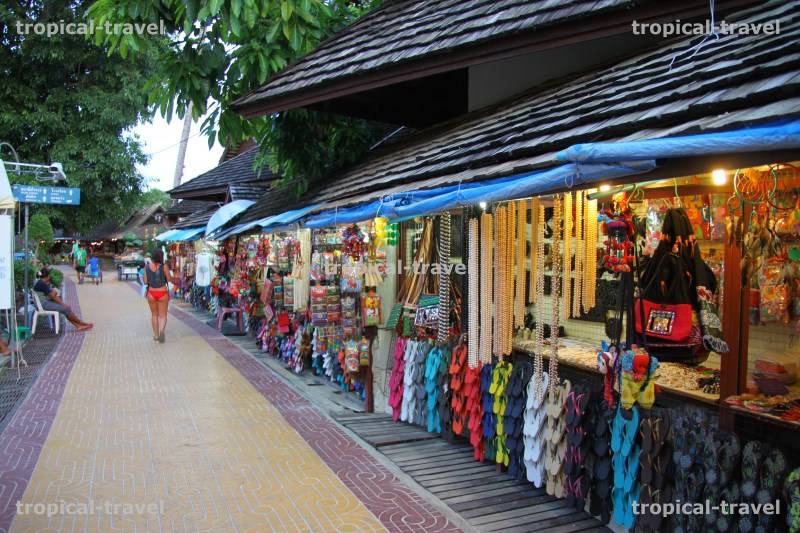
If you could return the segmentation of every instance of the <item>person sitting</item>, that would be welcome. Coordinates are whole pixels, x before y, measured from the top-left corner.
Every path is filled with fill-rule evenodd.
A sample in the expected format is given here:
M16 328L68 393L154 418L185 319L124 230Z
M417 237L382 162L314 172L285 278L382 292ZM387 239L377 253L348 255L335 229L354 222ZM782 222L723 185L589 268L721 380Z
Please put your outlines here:
M10 356L11 354L11 350L8 344L0 337L0 355L5 356Z
M85 331L93 328L93 324L82 321L61 299L57 290L52 286L49 269L43 268L37 275L38 279L34 285L33 289L41 295L40 298L43 309L50 311L55 311L64 315L70 323L74 325L78 331Z

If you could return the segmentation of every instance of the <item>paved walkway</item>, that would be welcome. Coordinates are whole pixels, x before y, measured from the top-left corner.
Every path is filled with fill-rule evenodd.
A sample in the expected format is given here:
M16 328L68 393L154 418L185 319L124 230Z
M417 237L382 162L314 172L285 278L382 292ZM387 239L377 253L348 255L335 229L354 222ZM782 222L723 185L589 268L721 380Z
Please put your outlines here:
M440 513L402 483L308 401L214 330L173 306L165 345L152 342L146 304L127 284L109 281L99 286L85 285L76 288L84 318L95 323L95 330L84 335L69 329L58 352L0 438L0 528L16 531L401 531L452 531L456 529ZM36 514L36 504L62 503L53 516ZM94 508L92 515L64 513L71 502L74 510ZM68 281L68 297L75 294L75 285Z

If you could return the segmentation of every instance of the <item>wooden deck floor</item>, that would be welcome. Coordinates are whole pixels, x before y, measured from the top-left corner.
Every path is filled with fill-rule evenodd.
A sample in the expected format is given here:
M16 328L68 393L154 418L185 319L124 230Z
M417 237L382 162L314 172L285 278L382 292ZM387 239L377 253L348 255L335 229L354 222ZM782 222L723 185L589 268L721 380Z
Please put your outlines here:
M610 532L598 520L583 512L579 512L527 482L519 482L498 471L493 463L482 464L473 460L471 447L463 440L451 444L419 427L395 422L385 415L363 414L336 417L339 422L371 444L427 490L480 531L517 533L530 532L562 533L567 532Z

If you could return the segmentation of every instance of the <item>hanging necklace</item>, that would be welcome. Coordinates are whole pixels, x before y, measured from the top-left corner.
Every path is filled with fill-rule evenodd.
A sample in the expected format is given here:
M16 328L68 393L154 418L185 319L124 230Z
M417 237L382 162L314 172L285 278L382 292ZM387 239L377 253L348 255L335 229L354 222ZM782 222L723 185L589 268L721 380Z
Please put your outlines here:
M451 232L451 216L449 212L440 216L439 261L439 298L438 321L438 330L437 341L444 344L448 339L450 316L450 280L449 271Z
M587 235L586 242L585 268L588 275L587 282L587 297L584 303L584 310L587 311L596 306L597 270L597 246L598 242L597 199L592 199L587 201L586 220L585 222ZM587 191L587 199L589 193L595 190Z
M571 285L571 261L572 215L572 193L568 192L563 194L563 256L560 257L561 269L561 293L564 299L564 304L560 305L561 315L565 319L570 317ZM554 248L555 254L559 256L558 248ZM554 234L555 230L556 219L554 217ZM552 242L556 242L555 234Z
M481 240L480 244L481 248L480 259L481 263L480 272L480 293L484 302L480 318L480 349L479 353L480 361L485 364L491 363L492 357L492 338L493 278L493 256L494 252L493 225L493 214L485 213L481 216L480 223Z
M514 288L514 272L516 228L516 204L513 202L509 202L506 220L507 224L506 237L506 252L504 273L505 277L504 292L505 304L504 308L503 325L504 329L502 342L502 351L503 355L510 355L512 351L513 338Z
M534 239L537 247L532 251L532 271L535 276L535 280L533 286L535 294L535 311L536 317L534 351L534 365L535 383L539 384L543 383L544 320L544 283L545 275L543 266L545 247L544 239L545 223L545 213L540 201L537 197L533 203L534 208L532 224L536 231ZM535 389L537 403L541 404L545 393L545 388L540 386ZM542 268L535 268L537 264L542 265Z
M584 211L583 191L576 192L575 215L575 266L574 291L571 317L579 317L581 313L581 309L584 298L585 285L584 284L584 268L583 268L585 248L585 237L583 231Z
M538 255L538 245L541 240L539 237L540 224L539 226L540 208L540 199L537 197L531 200L530 208L531 228L531 234L530 249L531 261L529 275L529 289L528 303L535 303L537 295L536 288L537 267L540 263L542 255Z
M568 239L563 231L563 219L562 206L560 197L556 196L554 203L553 226L553 235L551 247L553 270L551 301L551 309L549 370L549 389L554 393L560 384L558 376L558 335L561 299L560 294L560 281L562 256L560 252L562 241L566 243ZM564 253L565 261L568 256Z
M522 200L517 203L517 243L516 266L515 305L514 311L515 327L520 328L524 327L525 303L525 274L527 233L526 222L527 206L527 201Z
M479 222L477 218L469 219L467 240L468 248L468 270L467 274L468 282L468 304L469 308L468 319L468 363L470 368L474 368L478 366L479 354L479 325L480 315L486 312L480 313L479 298L479 284L480 280L479 265L478 235L479 229Z

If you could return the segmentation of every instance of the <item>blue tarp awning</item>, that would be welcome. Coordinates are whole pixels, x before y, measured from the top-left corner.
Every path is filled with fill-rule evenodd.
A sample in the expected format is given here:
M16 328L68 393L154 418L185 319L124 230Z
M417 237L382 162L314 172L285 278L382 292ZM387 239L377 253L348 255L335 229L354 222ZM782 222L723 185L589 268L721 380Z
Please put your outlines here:
M235 200L237 201L230 202L220 207L209 219L205 229L205 237L209 237L237 215L254 204L255 202L251 200Z
M309 217L305 222L305 227L318 228L358 222L379 216L395 220L435 213L454 208L486 202L495 202L529 197L592 184L600 181L649 172L655 168L655 161L639 161L612 165L604 164L569 164L546 170L509 177L395 195L381 200L352 207L323 212Z
M183 242L195 240L205 231L205 227L199 227L193 228L171 230L158 236L157 239L164 242Z
M800 120L792 121L722 132L632 141L605 142L576 144L557 154L557 160L587 163L609 163L618 161L649 160L722 154L800 148Z

